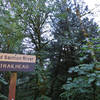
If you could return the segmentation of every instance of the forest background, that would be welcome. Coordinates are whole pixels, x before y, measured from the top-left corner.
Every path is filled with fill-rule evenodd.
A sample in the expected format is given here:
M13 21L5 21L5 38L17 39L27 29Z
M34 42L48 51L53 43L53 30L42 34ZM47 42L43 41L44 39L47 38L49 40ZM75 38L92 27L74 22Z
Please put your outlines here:
M31 72L18 72L17 84L16 89L16 100L99 100L100 96L100 57L100 28L98 24L92 19L87 17L93 13L88 9L88 7L83 0L72 0L0 0L0 52L3 53L27 54L32 55L36 55L36 61L35 70ZM11 72L0 72L0 100L8 100L9 83Z

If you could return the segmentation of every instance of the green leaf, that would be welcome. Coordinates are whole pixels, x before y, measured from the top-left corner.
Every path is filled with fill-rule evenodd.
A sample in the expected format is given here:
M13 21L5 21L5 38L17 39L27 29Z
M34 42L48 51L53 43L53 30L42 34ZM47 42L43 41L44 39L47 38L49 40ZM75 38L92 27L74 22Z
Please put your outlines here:
M8 85L8 82L4 81L6 80L0 77L0 82L4 84L4 85Z
M4 100L7 100L8 98L8 97L0 93L0 98Z

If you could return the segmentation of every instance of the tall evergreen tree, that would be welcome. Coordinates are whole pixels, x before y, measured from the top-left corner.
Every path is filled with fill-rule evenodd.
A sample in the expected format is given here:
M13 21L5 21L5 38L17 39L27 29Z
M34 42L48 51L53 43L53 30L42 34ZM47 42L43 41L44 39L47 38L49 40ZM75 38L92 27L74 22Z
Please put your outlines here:
M51 46L50 51L53 51L50 57L51 62L53 67L51 68L52 72L51 77L52 78L51 85L52 89L51 87L50 95L52 95L52 99L54 100L56 98L59 100L61 99L59 95L62 93L63 89L61 89L62 85L67 82L66 81L66 80L69 76L68 70L73 66L80 65L78 64L85 63L91 63L92 61L92 57L90 56L90 52L84 53L82 49L81 48L86 44L84 34L83 34L81 25L80 21L75 12L75 6L71 0L67 1L65 0L59 1L61 0L58 0L54 3L58 6L56 6L57 11L54 13L54 17L52 18L53 26L52 24L53 28L52 35L53 33L54 37L55 40L51 42ZM89 20L88 18L83 18L82 21L83 25L85 28L87 33L90 38L96 37L99 35L97 27L98 27L96 23L93 22L93 20ZM81 9L81 15L84 15L84 13L88 12L87 7L87 6L82 9L83 5L78 4L77 7L80 12ZM82 54L86 55L85 56L81 61Z

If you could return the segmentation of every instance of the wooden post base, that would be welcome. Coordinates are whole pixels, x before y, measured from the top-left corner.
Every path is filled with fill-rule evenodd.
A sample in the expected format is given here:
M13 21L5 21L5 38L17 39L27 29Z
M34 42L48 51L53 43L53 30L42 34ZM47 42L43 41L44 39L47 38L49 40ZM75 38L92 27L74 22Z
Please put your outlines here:
M17 73L15 72L14 71L11 75L10 82L9 91L9 95L8 100L15 100L16 87L16 85Z

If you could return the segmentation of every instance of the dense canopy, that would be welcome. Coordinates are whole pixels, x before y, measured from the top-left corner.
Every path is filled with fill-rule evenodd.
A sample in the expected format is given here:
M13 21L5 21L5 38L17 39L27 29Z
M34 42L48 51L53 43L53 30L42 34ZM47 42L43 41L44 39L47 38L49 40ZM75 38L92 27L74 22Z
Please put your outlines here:
M93 14L89 10L87 5L81 0L78 3L78 0L0 0L0 53L24 54L32 55L36 55L36 62L34 71L28 72L17 72L18 77L16 83L16 100L100 100L100 28L98 24L93 19L89 18L89 14ZM0 100L8 100L9 88L11 72L4 72L0 71Z

